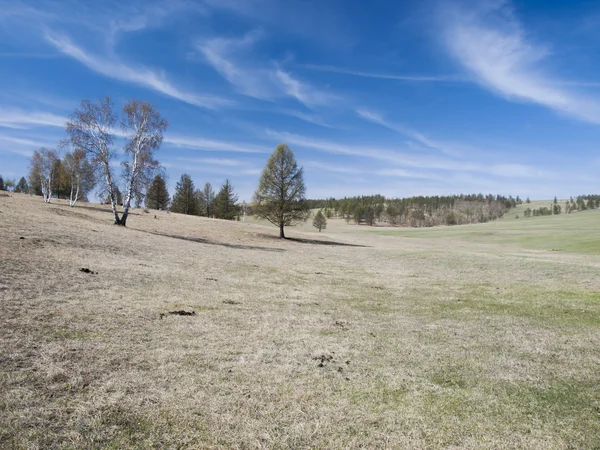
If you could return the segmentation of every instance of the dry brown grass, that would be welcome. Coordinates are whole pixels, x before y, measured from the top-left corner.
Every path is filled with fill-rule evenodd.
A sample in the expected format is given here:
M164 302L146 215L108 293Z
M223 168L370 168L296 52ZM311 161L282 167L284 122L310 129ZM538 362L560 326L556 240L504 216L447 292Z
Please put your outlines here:
M322 234L288 230L297 241L279 241L276 229L250 223L233 223L136 209L127 229L113 226L107 210L93 205L70 208L62 202L47 204L23 194L0 198L0 447L5 448L553 448L598 448L600 441L599 343L600 337L599 255L528 251L477 242L357 234L339 223ZM196 316L168 316L171 310L196 311ZM98 274L79 272L86 267Z

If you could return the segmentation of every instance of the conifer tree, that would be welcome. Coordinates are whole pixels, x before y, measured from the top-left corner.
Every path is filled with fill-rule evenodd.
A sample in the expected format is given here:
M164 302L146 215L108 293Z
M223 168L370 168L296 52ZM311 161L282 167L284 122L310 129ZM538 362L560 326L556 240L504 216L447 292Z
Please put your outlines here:
M327 221L327 219L325 213L324 215L322 210L319 210L316 214L313 220L313 226L318 229L319 233L320 232L324 229L326 229Z
M254 195L255 209L257 215L279 227L280 233L280 238L285 239L284 228L300 221L306 221L310 213L305 197L305 187L303 177L303 169L298 167L292 150L285 144L280 144L270 156L262 173L257 190Z
M217 218L229 220L235 220L239 215L239 208L236 204L238 200L238 196L234 192L231 184L227 178L220 190L215 198L215 204L214 211Z
M2 177L0 175L0 191L4 191L5 190L4 181Z
M25 177L21 177L21 178L18 183L15 187L15 192L26 193L28 190L28 186Z
M160 210L164 210L168 207L170 199L168 191L166 185L165 181L161 174L157 174L154 178L146 194L145 202L145 206L150 209Z
M200 206L198 205L197 196L192 179L189 174L183 174L176 186L176 190L171 205L171 211L173 212L191 215L198 215L200 211Z

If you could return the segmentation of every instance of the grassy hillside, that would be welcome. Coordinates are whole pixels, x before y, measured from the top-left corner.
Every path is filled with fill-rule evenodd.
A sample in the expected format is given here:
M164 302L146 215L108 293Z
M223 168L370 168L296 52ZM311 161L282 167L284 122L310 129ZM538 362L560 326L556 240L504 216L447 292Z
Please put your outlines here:
M600 254L600 210L590 210L553 216L543 216L524 218L521 213L519 219L514 219L518 211L512 210L506 217L489 223L446 227L420 228L392 228L378 229L362 227L361 231L382 235L436 239L452 239L479 243L492 244L509 248L517 248L537 250Z
M70 208L62 202L47 204L27 195L0 198L0 448L596 448L600 442L599 393L600 297L598 211L516 220L509 218L481 225L419 229L362 228L334 219L325 233L288 229L289 240L278 240L276 228L250 223L236 223L158 212L134 211L126 228L113 226L107 209L93 204ZM195 314L184 316L169 313L178 311Z

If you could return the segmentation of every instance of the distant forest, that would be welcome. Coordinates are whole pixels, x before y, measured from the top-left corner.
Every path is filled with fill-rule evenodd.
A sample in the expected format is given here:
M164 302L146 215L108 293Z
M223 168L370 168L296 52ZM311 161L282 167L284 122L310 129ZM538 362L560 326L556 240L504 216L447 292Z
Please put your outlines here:
M317 208L322 209L328 218L339 217L355 224L419 227L427 227L441 225L456 225L486 222L500 218L507 212L522 202L519 196L515 198L496 195L471 194L471 195L435 196L430 197L422 196L398 199L385 197L381 195L346 197L342 199L331 198L324 200L307 200L311 209Z

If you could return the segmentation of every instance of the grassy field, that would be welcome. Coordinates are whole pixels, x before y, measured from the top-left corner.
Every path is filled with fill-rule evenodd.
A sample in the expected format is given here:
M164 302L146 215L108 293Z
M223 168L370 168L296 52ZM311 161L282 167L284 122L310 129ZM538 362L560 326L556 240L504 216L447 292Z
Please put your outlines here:
M0 448L600 448L600 210L567 215L515 219L516 212L497 222L469 226L414 229L356 227L334 219L323 234L306 227L287 230L291 240L279 241L276 228L251 222L236 223L136 209L125 228L112 226L108 210L93 204L70 208L63 202L44 204L37 198L17 194L0 197ZM193 316L170 315L177 310L196 312Z

